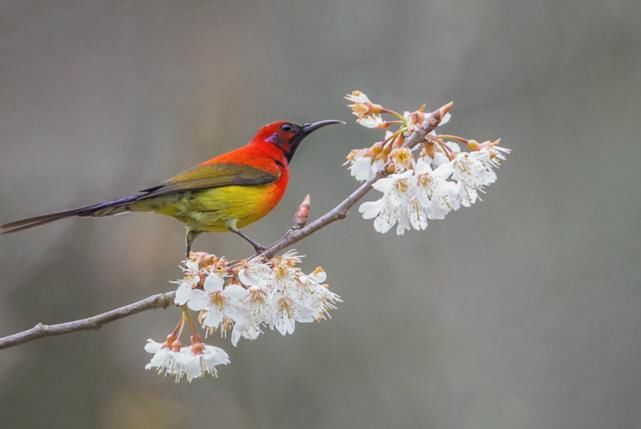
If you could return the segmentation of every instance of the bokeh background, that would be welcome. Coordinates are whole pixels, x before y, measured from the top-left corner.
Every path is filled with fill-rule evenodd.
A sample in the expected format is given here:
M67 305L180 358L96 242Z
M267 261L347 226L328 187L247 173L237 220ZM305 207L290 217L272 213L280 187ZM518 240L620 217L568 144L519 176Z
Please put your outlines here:
M147 337L161 338L174 326L177 310L147 312L91 332L43 340L0 352L0 420L5 428L454 428L641 428L641 26L641 3L637 0L513 0L143 1L16 1L0 1L0 220L6 221L119 196L155 183L202 160L245 143L261 124L280 118L302 121L332 118L350 120L349 126L328 128L310 138L297 155L288 196L274 212L247 231L264 243L279 237L301 197L311 192L313 215L326 211L356 185L341 165L349 149L369 145L376 134L353 124L341 96L355 87L398 109L455 101L454 119L447 129L478 139L501 137L514 151L482 203L402 238L378 234L355 213L296 246L307 257L307 269L322 263L344 301L330 322L300 326L290 338L271 333L235 348L224 342L233 362L218 377L180 385L142 369L149 357L142 349ZM72 220L0 238L0 336L30 327L37 321L59 322L97 313L171 287L183 249L183 227L170 218L133 215L97 220ZM234 236L211 235L198 239L197 248L236 258L248 254L248 246Z

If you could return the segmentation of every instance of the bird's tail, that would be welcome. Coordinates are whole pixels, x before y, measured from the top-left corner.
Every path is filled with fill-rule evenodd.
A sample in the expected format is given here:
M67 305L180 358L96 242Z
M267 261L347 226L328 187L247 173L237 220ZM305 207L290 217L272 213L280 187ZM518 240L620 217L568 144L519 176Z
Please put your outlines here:
M100 217L113 215L129 211L129 204L138 200L141 195L134 195L122 198L106 201L96 204L75 209L52 213L11 222L0 226L0 230L2 234L12 233L28 229L69 217L80 216L87 216Z

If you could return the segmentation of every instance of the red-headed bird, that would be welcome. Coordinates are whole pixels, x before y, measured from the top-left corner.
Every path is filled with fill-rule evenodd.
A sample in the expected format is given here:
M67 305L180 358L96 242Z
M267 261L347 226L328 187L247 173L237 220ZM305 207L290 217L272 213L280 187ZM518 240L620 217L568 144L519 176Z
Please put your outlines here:
M128 212L152 212L174 217L186 225L186 253L188 257L193 241L201 232L233 232L251 243L257 251L262 250L262 246L241 232L240 229L262 218L278 204L286 191L290 174L289 165L297 149L305 137L322 127L343 122L334 120L325 120L301 125L281 120L261 127L248 144L242 147L215 157L179 174L156 186L150 187L128 196L83 207L21 220L2 225L2 234L20 231L72 216L89 217L102 217Z

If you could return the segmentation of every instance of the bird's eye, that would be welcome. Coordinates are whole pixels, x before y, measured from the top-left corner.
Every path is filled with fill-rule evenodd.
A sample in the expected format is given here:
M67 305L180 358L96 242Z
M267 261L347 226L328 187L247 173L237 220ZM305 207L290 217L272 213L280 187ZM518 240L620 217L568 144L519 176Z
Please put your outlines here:
M286 132L291 132L293 129L292 125L286 123L281 126L281 129Z

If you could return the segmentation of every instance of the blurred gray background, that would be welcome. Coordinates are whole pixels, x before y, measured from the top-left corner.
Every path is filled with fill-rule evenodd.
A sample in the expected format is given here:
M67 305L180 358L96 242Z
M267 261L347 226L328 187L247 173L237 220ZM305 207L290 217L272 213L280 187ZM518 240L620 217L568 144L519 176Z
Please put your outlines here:
M382 103L401 109L455 101L454 119L447 130L478 139L502 137L513 153L481 204L401 238L379 235L357 213L296 246L307 257L306 269L322 263L332 286L345 300L330 322L299 326L292 338L270 333L238 347L216 341L231 353L232 365L221 369L220 378L179 385L142 369L149 357L142 349L147 337L162 338L175 323L177 310L148 312L107 326L99 331L43 340L0 352L0 418L5 428L452 428L641 428L641 419L641 27L641 3L637 0L591 0L275 1L0 1L0 222L120 196L155 183L202 160L245 143L261 124L283 118L300 121L334 118L350 122L318 133L296 155L291 186L281 206L247 232L264 243L279 237L304 193L311 193L313 215L326 211L356 185L341 165L349 149L369 145L376 134L354 125L341 97L356 87ZM183 226L160 216L131 215L97 220L72 220L0 238L0 336L30 327L37 321L58 322L89 315L171 288L183 250ZM198 240L196 248L234 257L247 255L249 246L235 237L211 234Z

